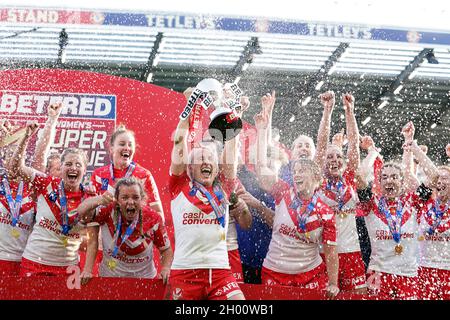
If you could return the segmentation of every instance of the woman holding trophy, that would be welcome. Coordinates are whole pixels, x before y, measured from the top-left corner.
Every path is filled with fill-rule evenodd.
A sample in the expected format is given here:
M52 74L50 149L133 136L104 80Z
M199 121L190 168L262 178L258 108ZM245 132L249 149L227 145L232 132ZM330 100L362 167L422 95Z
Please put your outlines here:
M180 121L175 133L169 182L169 188L172 198L171 205L175 234L175 251L166 295L171 299L243 300L244 296L230 269L227 251L226 236L230 217L228 199L236 184L237 157L237 141L236 136L242 124L240 120L232 110L220 106L222 93L222 86L218 81L211 79L199 84L188 99L188 103L180 117ZM213 120L210 129L210 136L215 138L215 142L199 141L189 152L188 145L191 111L197 106L203 106L206 110L213 102L218 108L210 115ZM219 174L219 152L216 145L224 143L222 157L225 161ZM214 90L214 98L209 94Z

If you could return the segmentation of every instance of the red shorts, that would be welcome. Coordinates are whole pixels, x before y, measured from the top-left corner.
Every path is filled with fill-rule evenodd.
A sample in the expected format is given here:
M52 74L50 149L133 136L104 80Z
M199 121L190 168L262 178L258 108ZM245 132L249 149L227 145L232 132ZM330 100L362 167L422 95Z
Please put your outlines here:
M231 269L233 275L238 283L242 283L244 282L242 265L240 257L239 250L237 249L235 250L228 251L228 256Z
M169 283L166 289L165 298L172 300L226 300L235 295L243 293L232 274L231 270L225 269L190 269L188 270L171 270L169 279Z
M12 261L0 260L0 277L7 276L19 276L20 272L20 267L21 263L20 262Z
M450 300L450 270L446 270L433 268L419 267L419 295L420 299L425 300Z
M342 291L348 291L360 289L366 287L366 275L364 262L363 262L361 253L359 250L358 252L344 253L338 253L339 261L339 273L338 277L339 289Z
M288 274L276 272L266 268L262 267L261 277L262 279L262 284L267 285L280 285L300 287L300 288L318 290L322 290L326 289L328 282L328 277L326 273L326 268L324 263L323 263L312 270L303 273L295 274Z
M20 276L28 277L33 276L61 276L61 275L65 276L67 275L66 271L69 266L50 266L34 262L24 258L22 258L21 266L20 271Z
M418 277L410 277L371 271L367 275L367 283L369 295L373 296L376 300L416 300L418 297Z

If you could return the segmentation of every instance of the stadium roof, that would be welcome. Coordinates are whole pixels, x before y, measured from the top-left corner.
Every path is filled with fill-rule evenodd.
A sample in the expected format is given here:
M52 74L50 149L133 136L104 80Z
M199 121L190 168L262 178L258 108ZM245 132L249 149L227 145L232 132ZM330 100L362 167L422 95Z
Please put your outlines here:
M306 22L261 20L254 18L200 17L178 14L98 12L78 12L63 10L3 9L0 21L0 67L4 69L30 67L50 67L86 70L112 74L146 81L182 92L186 87L195 86L202 78L213 77L225 82L239 81L239 85L251 99L252 106L245 118L251 122L252 115L258 111L259 96L274 89L277 93L277 105L274 116L274 126L281 130L281 141L288 143L301 132L315 137L322 110L317 97L320 92L331 89L339 93L350 91L355 95L357 118L361 134L370 134L383 149L383 154L399 154L401 146L400 127L409 120L415 121L418 141L429 146L431 155L435 160L446 161L444 149L450 138L450 33L380 28L364 26L326 24ZM333 133L345 125L340 101L333 118Z

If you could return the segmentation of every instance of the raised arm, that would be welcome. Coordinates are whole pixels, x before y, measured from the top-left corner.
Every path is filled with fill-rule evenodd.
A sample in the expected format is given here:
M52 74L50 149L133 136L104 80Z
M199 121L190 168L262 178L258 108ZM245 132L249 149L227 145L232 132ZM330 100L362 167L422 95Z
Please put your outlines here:
M314 162L322 169L324 165L326 153L330 136L331 124L331 119L332 113L335 103L335 93L332 91L328 91L320 95L320 99L324 109L318 132L317 139L317 145L316 152L314 156Z
M88 223L92 221L94 217L95 211L99 206L107 206L114 201L114 197L108 190L101 195L88 198L81 202L77 209L78 216L80 221L84 223Z
M53 104L48 107L48 117L44 127L40 133L36 145L35 154L34 159L31 165L34 169L44 172L46 171L46 165L48 155L50 148L51 143L54 139L56 128L57 122L62 109L62 103L56 103L58 104Z
M273 110L275 105L276 99L276 92L273 90L271 94L267 93L267 94L261 97L261 103L263 112L268 116L267 137L268 145L272 145L273 144L272 135L272 122Z
M365 136L360 139L360 148L367 150L367 156L362 160L358 169L356 172L356 177L357 189L363 189L367 188L371 176L372 176L374 164L377 157L380 157L379 149L377 149L374 142L370 136Z
M428 179L428 182L432 183L438 176L438 170L436 166L432 161L415 141L412 141L408 144L410 145L410 149L415 159L416 159L423 170Z
M2 166L9 171L9 173L11 180L15 174L11 169L11 164L13 149L11 145L8 146L11 140L14 140L13 125L7 120L0 120L0 157L1 155L0 163L0 167ZM15 135L21 134L19 130ZM22 129L23 132L26 129Z
M29 142L32 136L38 129L38 125L35 121L27 124L24 136L19 140L19 143L10 162L9 161L10 170L14 173L12 174L20 177L26 182L30 182L34 177L38 173L43 174L43 173L33 169L33 168L26 166L25 162L26 150Z
M268 164L267 155L268 146L267 139L268 115L262 112L254 116L255 124L257 131L257 160L256 171L261 188L269 192L278 179L278 173L269 168Z
M359 132L355 115L354 110L354 104L355 100L352 94L347 93L342 96L343 103L345 112L346 125L346 129L348 138L348 145L347 154L348 162L347 167L349 170L356 171L360 164L359 136Z
M416 190L419 185L419 182L416 176L414 171L413 156L410 146L414 139L415 128L412 122L410 120L402 129L402 134L404 137L404 141L403 154L402 161L404 169L405 189L408 192Z
M174 144L171 155L171 160L170 173L176 175L180 175L186 171L186 167L188 154L188 147L187 140L189 132L189 116L185 119L180 119L176 130L174 136ZM188 99L193 90L192 88L187 88L184 93L185 97Z

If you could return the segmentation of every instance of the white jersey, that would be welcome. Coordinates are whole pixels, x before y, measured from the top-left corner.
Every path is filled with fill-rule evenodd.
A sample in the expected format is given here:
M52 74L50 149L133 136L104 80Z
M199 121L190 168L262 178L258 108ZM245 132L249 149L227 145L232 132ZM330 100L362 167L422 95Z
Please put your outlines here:
M402 207L403 216L402 214L401 238L399 244L402 248L402 254L396 254L395 248L397 244L393 239L393 237L389 229L385 215L378 210L378 203L379 199L374 197L368 202L360 204L361 211L365 217L366 224L371 244L371 252L369 270L410 277L417 276L418 262L418 228L416 202L414 194L410 194L401 197L403 208ZM387 204L390 210L395 210L398 202L388 201Z
M170 244L164 224L159 214L147 207L143 207L143 229L145 237L140 234L140 224L138 223L134 231L130 236L120 247L116 256L112 258L114 247L114 235L116 231L116 227L113 220L113 205L100 210L95 220L101 224L102 243L104 244L103 257L99 269L99 273L101 277L117 277L140 278L155 278L157 274L153 259L153 253L154 243L159 250L164 250L170 247ZM123 225L122 236L125 232L126 226ZM115 262L112 266L111 261Z
M334 216L332 210L319 199L318 200L313 210L306 221L306 232L298 232L297 223L292 219L296 219L296 212L290 208L292 201L292 194L288 184L283 181L278 181L271 192L274 197L276 202L272 236L267 255L263 263L263 267L279 273L291 274L295 274L307 272L319 266L323 261L319 253L319 245L322 243L336 245L336 234Z
M169 179L169 188L172 197L171 206L175 237L175 243L174 258L171 269L177 270L192 269L230 269L227 250L226 237L229 220L228 205L225 211L225 226L220 224L207 198L202 195L200 191L191 196L190 192L192 185L189 178L185 172L179 176L171 175ZM207 188L210 193L214 196L212 188Z
M12 261L17 262L21 261L23 252L25 248L28 238L31 233L34 224L35 212L35 204L30 195L30 191L28 185L24 184L22 196L23 196L19 217L15 228L12 225L12 216L10 212L9 205L4 194L3 185L0 178L0 260ZM13 198L16 199L17 183L9 183Z
M327 190L325 182L323 186L319 191L319 194L322 201L335 211L336 220L337 242L337 249L338 253L344 253L359 252L361 251L360 246L356 223L356 207L358 202L359 202L357 194L355 190L354 173L350 171L346 171L343 176L343 189L342 206L341 211L345 214L340 214L339 209L339 200L335 193L330 190Z
M78 264L78 250L82 241L80 231L86 227L76 222L77 214L76 209L83 199L84 194L81 192L66 192L67 201L69 216L69 223L73 226L66 237L62 232L62 219L59 198L54 198L58 191L59 178L36 176L32 182L32 186L38 197L37 204L37 209L36 222L29 238L23 254L23 257L34 262L46 265L55 266L66 266Z
M426 232L436 223L430 210L434 204L434 200L431 200L426 203L420 217L419 236L419 242L420 258L419 265L425 267L446 270L450 270L450 208L444 213L441 221L435 230L434 234L431 235ZM441 210L444 210L446 204L442 204Z

